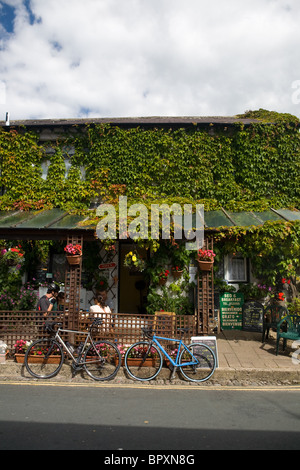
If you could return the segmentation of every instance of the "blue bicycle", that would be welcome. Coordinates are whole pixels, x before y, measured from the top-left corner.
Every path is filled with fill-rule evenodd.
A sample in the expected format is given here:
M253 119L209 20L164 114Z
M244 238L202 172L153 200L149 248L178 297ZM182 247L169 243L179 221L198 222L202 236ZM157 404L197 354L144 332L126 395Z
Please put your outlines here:
M154 379L161 371L163 364L162 352L173 367L172 379L178 367L183 377L189 381L198 382L203 382L209 379L213 374L216 368L216 357L212 349L203 343L193 343L189 345L185 345L181 338L180 340L156 336L151 329L142 328L145 339L130 346L125 355L124 362L125 367L129 375L134 379L141 381L148 381ZM164 349L159 340L179 343L174 358ZM189 330L184 328L179 330L182 335Z

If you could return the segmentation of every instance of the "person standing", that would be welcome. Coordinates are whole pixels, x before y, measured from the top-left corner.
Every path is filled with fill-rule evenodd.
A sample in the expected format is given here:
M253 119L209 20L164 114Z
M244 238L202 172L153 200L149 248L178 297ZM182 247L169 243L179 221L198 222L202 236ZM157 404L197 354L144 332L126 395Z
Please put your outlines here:
M48 314L52 311L53 307L53 303L56 299L58 295L59 289L55 284L51 284L47 289L47 293L40 298L37 305L37 310L43 313L44 318L46 318Z

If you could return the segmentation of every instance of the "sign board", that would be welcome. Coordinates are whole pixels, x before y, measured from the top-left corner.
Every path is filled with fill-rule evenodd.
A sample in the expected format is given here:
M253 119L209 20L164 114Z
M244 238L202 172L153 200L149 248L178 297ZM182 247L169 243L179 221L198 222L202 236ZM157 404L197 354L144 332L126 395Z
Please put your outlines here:
M98 266L99 270L101 270L112 269L116 267L116 263L103 263L105 264L101 264Z
M243 305L242 313L243 317L242 320L243 326L243 330L247 331L258 332L263 332L263 322L264 308L262 304L258 302L254 301L249 301Z
M233 293L225 292L220 297L220 306L221 328L224 330L229 330L233 329L240 330L242 329L242 309L244 301L244 297L242 293Z
M220 367L219 366L218 358L217 341L215 336L198 336L196 337L192 337L191 339L192 343L202 343L206 345L212 349L215 354L216 358L216 368Z

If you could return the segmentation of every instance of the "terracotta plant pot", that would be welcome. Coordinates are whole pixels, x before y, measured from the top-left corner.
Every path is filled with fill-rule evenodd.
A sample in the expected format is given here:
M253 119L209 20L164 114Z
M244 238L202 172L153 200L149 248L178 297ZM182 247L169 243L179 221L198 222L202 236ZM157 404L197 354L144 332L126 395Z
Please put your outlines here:
M141 358L128 358L127 363L130 366L134 366L138 367L141 366L146 367L150 367L155 366L155 358L147 358L143 364Z
M198 265L200 270L203 271L210 271L212 269L214 262L212 261L202 261L198 260Z
M72 265L78 265L80 264L81 256L82 255L67 255L66 257L69 264Z
M61 360L61 356L50 355L48 359L47 358L47 363L52 364L59 364ZM43 361L43 359L41 357L37 356L29 356L29 363L42 363ZM15 354L15 358L17 363L24 363L25 354Z
M175 279L179 279L182 275L183 271L177 271L174 270L173 269L172 274L174 278Z

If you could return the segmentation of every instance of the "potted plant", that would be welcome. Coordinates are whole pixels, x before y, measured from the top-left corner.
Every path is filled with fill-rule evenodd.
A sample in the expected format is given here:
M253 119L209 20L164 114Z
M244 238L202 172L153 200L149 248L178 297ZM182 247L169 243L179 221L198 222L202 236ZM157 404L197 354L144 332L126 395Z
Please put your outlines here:
M179 266L177 265L172 267L172 274L175 279L179 279L181 276L183 272L183 269Z
M138 367L143 366L147 367L156 365L155 364L155 359L159 356L154 348L152 348L147 356L147 358L143 363L142 360L143 357L147 351L148 347L145 349L144 347L140 346L135 346L131 351L127 359L128 366L129 365L136 366Z
M94 276L95 280L94 288L97 293L105 291L107 291L109 284L107 277L106 277L103 275L98 275L98 274Z
M214 261L215 253L211 250L207 250L199 249L197 255L197 259L200 271L209 271L212 269Z
M23 363L26 351L30 345L31 343L30 341L26 341L21 339L16 342L14 346L15 350L15 358L17 363Z
M161 285L165 285L167 281L168 277L170 273L171 272L167 269L159 273L159 284Z
M70 265L76 265L80 264L80 262L82 254L82 246L79 244L75 244L69 243L64 249L64 250L66 254L67 260Z
M1 254L3 257L8 266L16 266L21 265L21 264L24 260L24 254L20 246L16 246L18 247L14 247L6 249L7 248L2 249Z
M24 363L25 354L28 348L32 342L23 340L18 340L14 346L15 348L15 358L17 363ZM44 345L37 345L28 358L28 362L33 363L42 363L45 361L44 357L47 350ZM51 364L60 362L61 358L60 354L54 350L51 354L47 359L47 363Z
M131 251L125 255L124 264L124 266L129 268L132 272L140 272L144 271L145 267L145 263L144 259L140 256L138 252L135 250L136 251Z

